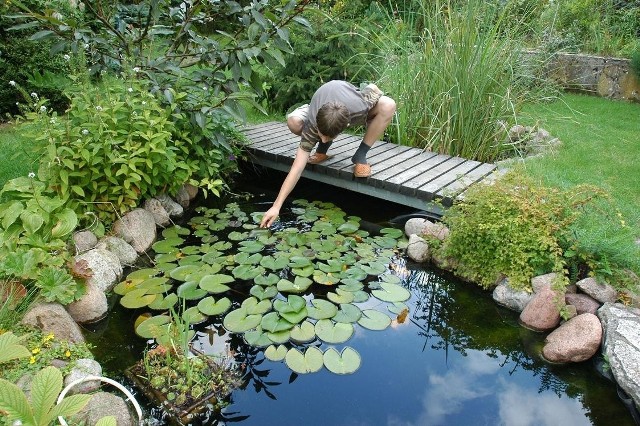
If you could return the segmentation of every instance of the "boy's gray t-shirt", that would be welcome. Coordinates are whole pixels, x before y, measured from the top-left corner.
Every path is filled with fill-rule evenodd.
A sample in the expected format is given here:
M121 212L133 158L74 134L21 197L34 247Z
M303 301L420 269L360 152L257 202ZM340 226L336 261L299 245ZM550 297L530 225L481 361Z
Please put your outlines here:
M321 141L318 132L316 121L317 114L320 108L325 104L329 102L339 102L345 105L350 113L350 121L349 125L364 125L366 122L366 117L371 106L360 91L353 85L345 81L338 80L334 80L326 83L319 88L314 94L309 105L308 116L303 125L300 147L307 152L311 152L314 146Z

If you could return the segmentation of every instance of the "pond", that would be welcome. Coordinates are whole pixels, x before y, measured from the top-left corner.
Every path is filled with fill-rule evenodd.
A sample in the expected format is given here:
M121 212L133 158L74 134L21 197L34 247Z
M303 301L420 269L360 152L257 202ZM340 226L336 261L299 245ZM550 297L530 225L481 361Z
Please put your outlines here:
M448 424L563 425L611 424L613 418L617 425L634 425L633 415L618 396L615 384L597 371L602 359L567 366L551 365L543 361L540 355L544 335L529 331L518 325L518 314L495 305L489 293L440 271L399 258L394 260L394 272L410 292L410 299L404 302L408 308L408 315L388 313L393 320L390 326L380 332L357 326L347 345L359 353L362 363L353 374L335 375L325 368L310 374L296 374L282 361L275 362L265 358L264 350L247 345L240 334L225 333L221 317L198 325L193 347L206 353L229 351L246 374L244 385L229 396L229 405L220 412L202 416L192 424L289 425L429 425ZM95 354L107 374L131 386L122 372L142 357L147 342L134 334L133 325L140 312L122 308L114 296L112 313L108 318L86 330L87 339L96 346ZM410 212L406 208L303 180L290 197L333 202L348 214L361 217L365 228L373 230L389 226L389 219ZM255 196L241 206L250 210L265 211L282 181L282 174L250 176L234 188L235 193L250 192ZM139 400L145 407L146 425L161 425L167 422L160 410L138 393ZM322 351L334 345L340 351L345 345L316 344ZM230 200L208 200L209 205L222 205Z

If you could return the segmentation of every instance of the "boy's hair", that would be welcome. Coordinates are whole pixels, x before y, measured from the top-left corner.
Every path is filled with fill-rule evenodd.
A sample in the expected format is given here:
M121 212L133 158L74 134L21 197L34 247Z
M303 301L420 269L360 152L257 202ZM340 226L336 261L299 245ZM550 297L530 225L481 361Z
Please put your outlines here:
M350 114L347 108L344 104L337 102L328 102L321 106L317 113L316 120L318 131L327 137L334 138L341 132L348 127L350 119Z

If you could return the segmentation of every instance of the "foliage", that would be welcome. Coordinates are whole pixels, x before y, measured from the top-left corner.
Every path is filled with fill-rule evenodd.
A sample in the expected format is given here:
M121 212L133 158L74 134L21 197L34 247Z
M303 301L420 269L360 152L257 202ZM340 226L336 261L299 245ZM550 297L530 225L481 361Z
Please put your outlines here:
M16 280L0 279L0 332L4 330L8 330L12 328L21 321L24 315L32 305L36 298L36 289L27 290L23 284Z
M395 133L391 131L392 140L399 144L415 146L445 154L484 161L492 161L500 155L506 132L506 123L514 120L513 116L524 93L519 81L519 56L513 48L518 34L509 26L505 15L494 16L481 14L485 2L471 1L455 9L446 1L424 4L421 9L408 13L404 20L393 19L380 35L372 34L364 35L379 44L381 54L372 59L382 76L380 84L398 104L398 109Z
M35 375L31 384L30 398L17 385L0 378L0 409L6 412L9 421L19 421L22 426L47 426L56 420L58 416L68 416L79 412L89 401L92 395L74 395L64 398L56 405L56 400L62 390L63 382L62 373L57 368L49 366L41 370Z
M286 57L286 66L265 67L263 71L266 75L265 88L262 97L272 112L283 112L296 104L307 103L319 86L331 80L341 79L356 82L367 82L375 79L373 68L367 64L366 55L376 53L369 50L371 45L354 30L358 28L366 28L372 31L377 27L375 9L369 6L369 2L358 0L347 2L340 1L328 6L324 1L318 9L307 9L304 14L314 29L312 38L305 30L295 29L291 31L291 43L295 54Z
M636 76L639 81L640 79L640 46L632 53L631 58L631 67Z
M463 202L455 205L445 213L443 220L450 227L451 233L438 252L441 256L453 258L457 263L457 272L487 288L494 286L500 277L506 276L513 288L531 291L531 277L553 271L565 277L566 260L563 255L574 239L570 227L579 214L579 208L603 193L591 186L581 186L565 191L547 188L520 174L511 172L490 185L482 184L470 188Z
M13 360L32 356L31 353L26 347L21 344L21 338L15 335L11 332L3 332L0 336L0 364Z
M61 269L67 260L66 239L76 227L77 219L76 213L65 205L65 200L47 190L45 184L32 176L16 178L10 181L0 190L0 196L5 200L0 206L0 248L6 253L4 260L0 266L0 278L21 280L25 283L33 282L41 290L41 294L47 300L67 304L80 297L84 291L84 285L75 281L68 273Z

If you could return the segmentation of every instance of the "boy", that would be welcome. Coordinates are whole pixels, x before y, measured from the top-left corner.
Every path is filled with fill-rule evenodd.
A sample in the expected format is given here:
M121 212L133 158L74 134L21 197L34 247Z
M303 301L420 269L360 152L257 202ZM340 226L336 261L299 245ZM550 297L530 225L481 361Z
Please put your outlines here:
M264 228L269 226L275 221L284 202L297 183L307 163L318 164L330 158L327 152L334 138L350 125L366 125L366 130L362 142L351 159L354 164L354 177L367 177L371 175L371 167L366 161L367 152L382 135L391 121L396 109L395 101L382 93L375 84L370 84L360 91L346 81L335 80L324 84L314 94L309 105L305 105L297 109L287 116L287 125L291 132L301 136L301 142L290 170L282 185L274 204L264 215L260 226ZM312 148L317 145L315 153L311 155Z

